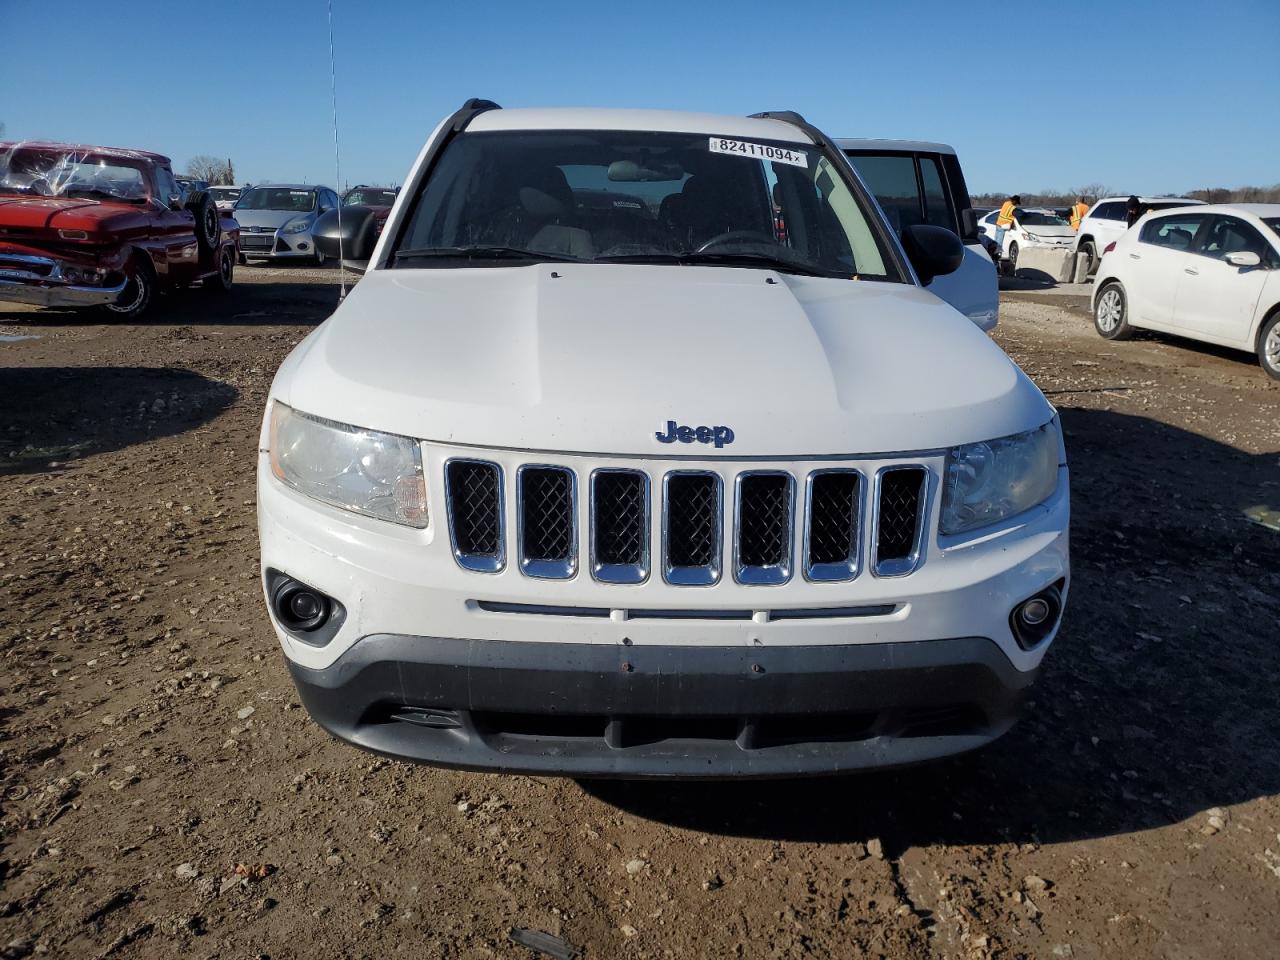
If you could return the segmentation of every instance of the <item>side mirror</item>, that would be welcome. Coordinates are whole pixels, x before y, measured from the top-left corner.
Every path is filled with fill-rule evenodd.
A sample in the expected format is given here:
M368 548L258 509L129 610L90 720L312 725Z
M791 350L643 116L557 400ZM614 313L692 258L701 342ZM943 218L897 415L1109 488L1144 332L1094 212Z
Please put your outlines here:
M952 273L960 267L964 256L964 247L959 237L951 231L942 227L932 225L916 224L902 230L902 239L905 252L922 284L928 285L935 277Z
M1233 266L1244 268L1258 267L1261 263L1261 258L1258 253L1251 251L1235 251L1237 252L1228 253L1224 258L1227 263Z
M367 261L372 255L377 239L375 211L366 206L351 205L322 213L313 224L312 233L316 248L327 257L338 258L347 261ZM341 219L341 231L339 231L339 219Z
M171 195L168 199L167 205L172 210L179 210L183 208L183 198L179 195Z

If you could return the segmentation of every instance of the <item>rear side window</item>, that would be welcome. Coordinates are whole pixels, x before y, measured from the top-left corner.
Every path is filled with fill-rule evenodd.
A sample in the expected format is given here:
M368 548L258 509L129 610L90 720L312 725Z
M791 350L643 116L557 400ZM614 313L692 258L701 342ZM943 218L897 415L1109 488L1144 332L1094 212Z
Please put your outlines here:
M1089 215L1097 219L1112 220L1120 220L1124 219L1124 204L1112 201L1099 204Z
M914 158L909 155L887 156L850 155L851 160L884 211L896 234L907 227L925 222Z
M959 233L943 183L942 174L936 157L921 154L919 159L926 223L946 227L954 232Z
M886 154L873 154L849 151L848 157L876 198L897 234L910 225L925 224L941 226L959 234L960 230L946 184L944 172L937 155L916 153Z
M1144 243L1180 251L1187 251L1191 250L1194 239L1205 219L1205 215L1184 215L1151 219L1143 225L1139 239Z

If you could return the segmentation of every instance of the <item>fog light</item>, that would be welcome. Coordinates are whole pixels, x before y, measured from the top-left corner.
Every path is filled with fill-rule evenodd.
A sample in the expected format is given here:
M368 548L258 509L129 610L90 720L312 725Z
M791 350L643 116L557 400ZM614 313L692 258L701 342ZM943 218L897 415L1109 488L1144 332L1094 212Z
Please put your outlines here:
M1050 605L1044 600L1040 598L1034 598L1025 603L1020 609L1019 615L1024 623L1030 626L1037 626L1041 624L1050 616L1051 610Z
M1017 643L1023 650L1029 650L1041 643L1052 633L1060 620L1062 609L1061 589L1064 582L1059 581L1015 606L1009 615L1010 628Z

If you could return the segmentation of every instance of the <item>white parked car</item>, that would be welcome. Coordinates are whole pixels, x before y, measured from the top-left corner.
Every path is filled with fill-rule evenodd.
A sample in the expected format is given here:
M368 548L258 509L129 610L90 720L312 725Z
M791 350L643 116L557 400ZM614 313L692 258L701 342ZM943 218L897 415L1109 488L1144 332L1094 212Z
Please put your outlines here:
M1027 248L1064 249L1069 248L1074 244L1076 235L1068 221L1057 214L1054 210L1046 208L1020 208L1016 213L1013 225L1006 230L1000 244L1000 257L1007 272L1012 273L1017 267L1019 252ZM998 211L992 211L979 220L981 231L995 242L998 231L996 225Z
M1120 197L1107 197L1097 200L1082 220L1076 235L1076 249L1090 258L1089 274L1096 272L1102 253L1110 243L1119 239L1128 229L1126 214L1128 196ZM1203 202L1186 198L1152 197L1139 197L1142 213L1199 204Z
M216 185L208 188L208 192L215 202L218 210L223 213L231 214L236 202L247 188L242 186L222 185Z
M1255 353L1266 373L1280 380L1280 204L1204 205L1170 210L1147 216L1106 248L1097 274L1093 298L1096 331L1112 340L1127 339L1135 328L1149 328Z
M943 143L878 139L836 139L837 144L853 164L897 233L912 224L928 223L948 228L961 237L965 247L964 259L957 271L934 278L927 289L966 315L984 330L991 330L997 324L999 294L995 266L981 239L964 177L954 148Z
M269 613L304 705L335 736L371 751L434 764L572 775L735 777L828 773L924 760L979 747L1008 730L1058 628L1068 586L1068 477L1058 417L1043 395L987 335L924 286L962 259L959 238L937 225L908 226L900 242L835 144L793 112L740 117L638 110L500 108L472 100L432 132L374 246L369 231L353 231L350 255L370 266L333 315L287 356L272 385L259 444L258 481L262 576Z

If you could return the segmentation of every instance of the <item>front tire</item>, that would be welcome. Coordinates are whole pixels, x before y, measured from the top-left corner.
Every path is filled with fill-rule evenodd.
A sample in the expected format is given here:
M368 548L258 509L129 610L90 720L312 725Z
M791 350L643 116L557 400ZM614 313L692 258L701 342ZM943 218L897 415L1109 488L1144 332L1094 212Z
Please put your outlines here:
M1097 268L1099 259L1097 255L1095 243L1091 240L1087 240L1079 245L1079 251L1087 258L1088 266L1086 272L1086 276L1093 276Z
M1008 260L1009 266L1009 275L1016 276L1019 250L1018 246L1016 242L1012 242L1010 245Z
M1121 285L1117 282L1109 282L1100 292L1095 303L1094 314L1095 328L1099 335L1108 340L1126 340L1132 338L1133 330L1127 319L1127 299Z
M1280 380L1280 310L1276 310L1263 325L1259 335L1257 352L1261 367L1268 375L1274 379Z
M156 280L153 268L145 257L135 256L127 268L127 282L116 302L105 306L106 311L115 318L125 320L136 319L146 312L154 294Z

